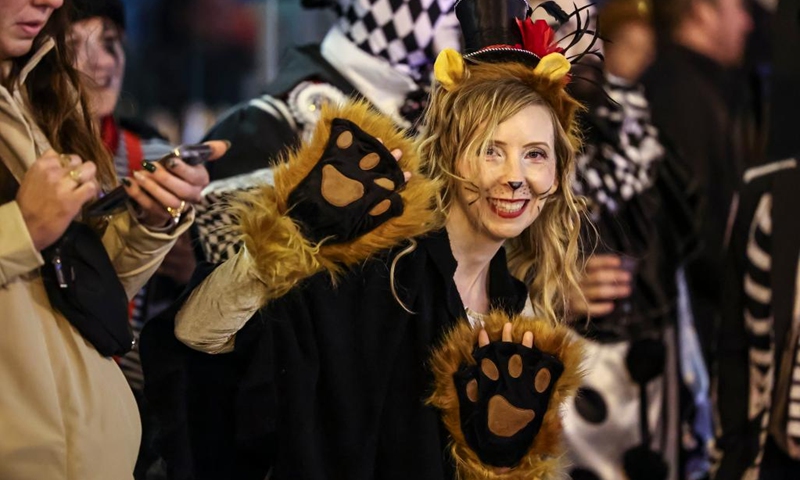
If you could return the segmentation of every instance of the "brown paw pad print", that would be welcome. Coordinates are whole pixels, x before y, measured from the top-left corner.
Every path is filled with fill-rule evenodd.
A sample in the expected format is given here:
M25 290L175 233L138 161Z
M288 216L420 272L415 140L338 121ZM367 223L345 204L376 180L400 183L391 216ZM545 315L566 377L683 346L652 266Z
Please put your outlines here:
M330 243L338 243L351 240L370 231L391 218L402 214L403 208L402 200L398 193L405 183L403 173L396 160L379 141L348 120L334 119L331 124L331 135L322 157L309 174L289 196L290 209L288 214L300 224L305 236L310 240L317 241L324 239Z
M535 347L529 348L517 343L507 342L494 342L476 349L472 354L477 364L463 366L454 376L459 399L461 426L467 443L485 463L499 467L515 467L527 452L540 428L550 400L554 386L563 372L563 364L553 356L545 353Z
M363 197L365 193L364 184L360 181L349 178L343 174L331 164L323 166L322 174L321 195L331 204L338 207L343 207L357 201ZM373 152L365 154L358 162L359 168L365 171L371 170L378 166L381 158L378 153ZM336 145L339 149L346 150L353 145L353 133L346 130L339 134L336 140ZM395 187L395 182L385 177L373 179L376 185L388 191L393 191ZM381 215L389 209L391 202L387 199L375 206L369 213L374 216Z

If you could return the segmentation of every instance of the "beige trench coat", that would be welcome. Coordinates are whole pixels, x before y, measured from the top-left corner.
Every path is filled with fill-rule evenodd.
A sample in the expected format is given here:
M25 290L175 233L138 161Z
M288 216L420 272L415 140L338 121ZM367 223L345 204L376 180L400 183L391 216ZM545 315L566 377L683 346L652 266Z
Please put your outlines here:
M131 479L140 441L141 429L136 403L120 370L112 358L103 357L59 314L51 309L39 271L44 261L33 244L17 204L13 201L0 206L0 480L98 480ZM179 234L188 228L192 214L171 234L153 233L137 223L126 213L113 217L102 240L129 296L133 296L155 271ZM10 91L0 86L0 158L18 179L50 145L30 118L23 93L16 87ZM22 80L52 48L52 42L40 49L23 71ZM4 76L10 65L1 65Z

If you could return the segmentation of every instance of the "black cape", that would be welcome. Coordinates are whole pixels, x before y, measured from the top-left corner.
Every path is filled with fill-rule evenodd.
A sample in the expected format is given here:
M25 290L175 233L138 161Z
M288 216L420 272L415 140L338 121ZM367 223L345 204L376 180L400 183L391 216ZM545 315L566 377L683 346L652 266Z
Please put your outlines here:
M174 339L171 320L178 308L149 324L142 335L141 351L147 380L146 393L163 421L165 453L172 478L263 479L272 468L272 479L453 479L454 469L447 451L448 438L436 410L424 405L433 381L427 365L429 355L448 329L466 315L453 279L456 266L445 231L419 239L416 251L398 261L395 280L399 297L415 314L405 312L390 293L389 266L395 252L389 252L347 272L335 288L326 274L314 275L290 293L261 309L237 335L234 353L212 356L192 351ZM489 287L492 306L516 315L522 311L528 295L525 286L509 274L502 248L491 262Z

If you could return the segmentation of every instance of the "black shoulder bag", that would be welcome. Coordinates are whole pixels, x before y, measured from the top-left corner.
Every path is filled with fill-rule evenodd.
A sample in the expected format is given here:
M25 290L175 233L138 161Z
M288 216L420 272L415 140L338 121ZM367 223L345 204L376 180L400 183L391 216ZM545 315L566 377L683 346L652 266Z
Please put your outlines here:
M99 237L88 225L73 221L60 239L41 252L45 262L41 274L51 306L58 311L104 356L121 355L131 350L134 340L128 317L128 301L126 293ZM19 186L19 180L5 163L0 160L0 204L14 200Z
M123 355L132 349L134 339L128 318L128 301L126 293L99 237L89 226L79 222L72 222L60 239L54 244L42 251L45 262L41 272L48 297L53 308L57 310L104 356Z

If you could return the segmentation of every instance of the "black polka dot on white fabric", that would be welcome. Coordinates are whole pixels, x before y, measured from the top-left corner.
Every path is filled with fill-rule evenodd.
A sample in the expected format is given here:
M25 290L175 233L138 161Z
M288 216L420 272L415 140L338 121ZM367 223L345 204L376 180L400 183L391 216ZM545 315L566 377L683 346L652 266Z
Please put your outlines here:
M669 465L665 462L660 453L651 450L647 447L641 445L627 450L623 457L623 466L626 474L630 480L666 480L669 474Z
M578 391L575 400L575 406L576 410L583 419L590 423L597 424L603 423L606 419L608 414L608 408L605 401L597 391L588 387L581 387Z
M601 480L599 476L591 471L586 469L580 468L575 468L570 473L570 478L573 480Z

